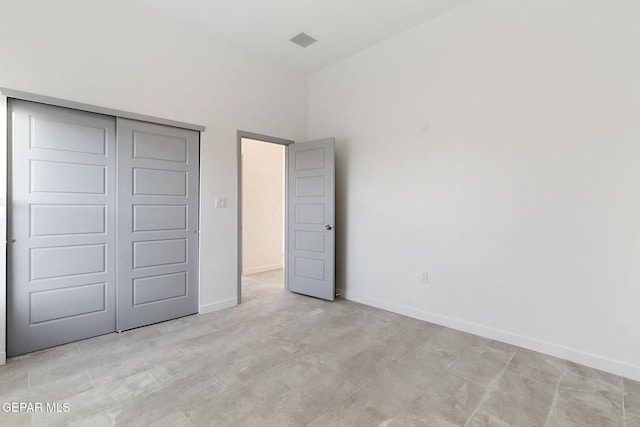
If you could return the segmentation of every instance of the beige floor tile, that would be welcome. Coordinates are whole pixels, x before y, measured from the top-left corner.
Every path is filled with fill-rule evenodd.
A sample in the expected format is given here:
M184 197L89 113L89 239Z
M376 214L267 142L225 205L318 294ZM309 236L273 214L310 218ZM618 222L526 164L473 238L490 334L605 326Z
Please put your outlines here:
M147 371L121 380L74 395L65 401L69 404L70 410L67 417L72 421L78 421L106 411L121 404L149 394L159 389L158 385L152 376Z
M0 414L0 426L23 427L32 427L32 414L28 413L10 413L2 411Z
M525 349L520 349L515 355L509 364L507 370L516 374L528 377L535 380L544 382L555 385L559 380L564 368L564 360Z
M587 425L570 419L557 414L553 409L547 421L546 427L591 427Z
M463 332L447 328L445 328L436 334L427 342L429 346L446 352L451 354L458 355L462 354L466 349L473 345L487 345L492 341L487 339Z
M583 389L585 390L569 389L564 389L560 388L558 394L556 402L553 408L553 414L562 417L591 426L604 427L618 427L623 425L623 414L622 397L621 392L617 393L608 391Z
M295 426L306 425L310 423L322 414L336 407L354 393L358 389L340 378L327 373L321 373L308 381L267 405L261 412L262 417L274 426Z
M121 346L113 346L107 351L95 351L73 352L62 358L29 368L29 381L32 386L53 381L74 375L83 370L89 371L96 386L121 379L144 371L154 364L175 359L181 351L170 343L164 343L160 339L144 341L134 345L127 341Z
M462 354L453 364L448 370L458 375L486 386L490 384L500 375L509 362L512 356L512 352L506 352L500 349L493 348L486 345L474 345L465 350Z
M537 381L507 371L492 388L486 402L480 407L483 412L510 424L520 426L543 426L548 417L556 390L555 385Z
M261 348L257 348L253 353L220 362L208 369L208 371L217 377L224 385L228 387L241 382L281 364L290 361L292 357L291 354L276 346L271 345Z
M73 360L75 356L79 355L79 348L77 343L71 343L42 350L27 354L14 357L9 359L4 367L0 367L0 372L10 369L13 370L32 370L36 368L43 368L52 367L59 363L66 364L69 360Z
M8 370L0 371L0 402L5 402L13 400L13 396L20 395L26 392L29 386L28 377L28 372L25 370L18 370L14 371Z
M625 427L640 427L640 415L636 415L628 413L627 413L625 421Z
M237 325L234 325L227 328L221 329L201 335L193 337L188 337L182 340L177 341L176 344L186 355L197 357L211 357L215 363L216 358L224 358L226 354L230 351L229 344L232 343L235 337L239 337L243 335L243 328Z
M521 348L510 344L495 340L490 340L490 342L484 345L486 346L486 347L501 351L508 354L511 354L511 356L515 355Z
M565 364L565 371L560 383L560 388L575 390L592 390L617 392L621 390L622 384L622 378L619 376L567 361Z
M333 413L331 412L327 412L318 418L308 426L311 427L354 427L353 425L347 422Z
M291 389L267 372L253 377L247 381L236 385L220 393L182 411L194 426L233 426L240 420L247 416L263 405L287 393Z
M108 413L106 411L87 417L71 423L68 427L109 427L113 426L112 420Z
M639 382L624 378L624 401L625 411L633 414L640 415L640 382Z
M30 424L31 427L65 427L68 425L68 421L63 413L43 413L35 413L31 415L31 419ZM14 426L10 424L11 427Z
M344 402L334 411L339 417L356 426L382 425L391 422L399 412L407 407L418 398L418 393L411 385L398 379L385 372L363 387Z
M558 386L558 390L555 403L550 414L560 419L567 419L591 426L620 426L624 424L622 378L618 376L571 362L565 362L565 369Z
M409 421L416 425L445 425L450 424L464 426L481 404L486 391L484 387L480 385L445 371L435 382L420 391L420 397L401 413L402 416L395 420L394 425L400 425L404 422Z
M439 350L424 344L411 353L406 357L388 369L389 373L399 379L415 386L418 391L420 391L429 385L436 381L437 377L441 374L453 364L457 358L455 355L448 353L443 350Z
M268 371L282 382L292 388L296 387L301 385L311 378L330 369L330 365L326 363L317 355L304 353L296 353L293 358L287 360L272 368Z
M302 348L306 353L315 354L325 362L334 365L378 342L379 338L376 331L371 330L364 328L346 328L346 331L332 330L327 330L325 334L321 335L317 335L312 339L304 339Z
M478 411L472 418L466 426L467 427L519 427L505 422L482 411Z
M165 387L183 378L191 376L196 376L200 374L204 375L214 362L204 357L191 355L182 354L176 359L163 364L156 365L148 371L153 377L160 387ZM230 350L226 357L230 360L239 356ZM211 358L218 361L219 355Z
M115 358L105 360L104 364L93 366L88 370L93 381L96 386L104 385L145 371L151 369L157 365L166 363L179 358L183 353L178 347L171 347L158 351L152 349L142 350Z
M412 327L401 332L396 332L384 339L370 346L339 363L333 370L335 374L345 379L357 387L363 386L389 367L393 363L397 362L421 345L438 331L436 328L426 327Z
M389 425L391 427L460 427L462 426L449 421L441 419L435 417L427 419L421 419L417 418L412 414L406 412L402 412L393 419Z
M233 423L234 427L273 427L255 411L239 419Z
M130 401L108 411L115 425L128 427L139 426L145 426L202 401L223 391L225 387L214 377L205 374L203 375L193 375L182 378L160 389L146 395L141 398Z
M81 371L64 376L55 378L45 382L37 381L35 386L30 386L25 392L25 390L17 396L12 396L12 400L39 402L54 402L60 400L64 400L74 395L94 388L93 384L89 375L86 371Z
M50 361L43 361L43 363L27 363L27 369L29 377L29 382L30 386L35 386L66 378L77 374L81 371L87 371L90 366L95 363L99 363L105 359L104 356L96 357L89 357L77 351L69 352L67 356L63 358L55 358Z
M241 356L250 356L262 351L266 348L274 348L279 347L279 341L270 334L260 333L256 333L251 329L254 327L245 325L246 329L234 336L232 341L229 343L229 347ZM278 333L275 330L274 333Z
M150 423L150 427L191 427L192 425L186 417L182 412L174 412L168 416L161 419L151 424Z

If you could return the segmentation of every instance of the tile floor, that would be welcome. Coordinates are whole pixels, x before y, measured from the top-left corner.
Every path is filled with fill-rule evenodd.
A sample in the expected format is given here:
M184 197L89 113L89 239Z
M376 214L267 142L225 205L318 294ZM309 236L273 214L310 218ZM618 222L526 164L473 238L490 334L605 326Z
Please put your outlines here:
M243 305L214 313L192 316L118 334L107 335L15 358L0 368L0 402L31 402L68 404L69 412L45 413L10 414L0 411L0 426L108 426L112 425L135 426L382 426L615 426L640 427L640 383L523 349L430 324L344 300L330 303L282 291L282 271L245 277Z

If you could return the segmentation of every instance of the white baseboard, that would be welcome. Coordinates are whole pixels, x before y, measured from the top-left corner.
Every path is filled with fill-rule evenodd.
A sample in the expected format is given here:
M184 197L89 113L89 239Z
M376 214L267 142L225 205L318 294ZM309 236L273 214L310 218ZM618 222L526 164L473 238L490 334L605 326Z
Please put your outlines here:
M341 291L344 298L348 300L379 308L399 314L481 336L543 353L638 381L640 381L640 366L619 361L530 337L525 336L483 325L426 311L353 292Z
M227 308L232 307L237 305L237 298L232 298L225 300L214 303L199 306L199 314L204 314L213 312L221 310Z
M269 265L243 269L243 275L247 275L260 273L270 271L284 269L283 264L271 264L273 265Z
M4 352L0 352L0 365L2 365L6 364L6 352L2 351Z

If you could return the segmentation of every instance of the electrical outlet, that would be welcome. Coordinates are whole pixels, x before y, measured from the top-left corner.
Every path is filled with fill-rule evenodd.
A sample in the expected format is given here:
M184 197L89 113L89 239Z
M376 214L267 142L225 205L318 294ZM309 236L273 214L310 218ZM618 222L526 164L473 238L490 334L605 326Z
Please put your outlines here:
M428 272L423 272L421 275L421 283L424 284L428 284Z

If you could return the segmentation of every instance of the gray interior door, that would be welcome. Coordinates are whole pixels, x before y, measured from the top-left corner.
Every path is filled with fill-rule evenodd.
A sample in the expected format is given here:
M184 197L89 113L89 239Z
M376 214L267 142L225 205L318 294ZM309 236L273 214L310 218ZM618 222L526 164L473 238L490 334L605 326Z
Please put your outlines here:
M198 203L199 181L199 132L124 119L118 119L118 253L117 330L125 330L198 312Z
M115 178L115 118L18 100L9 100L10 138L8 233L8 331L7 353L11 356L114 331L115 327Z
M309 142L292 144L287 147L288 198L287 203L287 285L289 291L333 301L335 297L335 231L334 227L335 215L335 147L334 138Z

